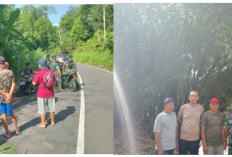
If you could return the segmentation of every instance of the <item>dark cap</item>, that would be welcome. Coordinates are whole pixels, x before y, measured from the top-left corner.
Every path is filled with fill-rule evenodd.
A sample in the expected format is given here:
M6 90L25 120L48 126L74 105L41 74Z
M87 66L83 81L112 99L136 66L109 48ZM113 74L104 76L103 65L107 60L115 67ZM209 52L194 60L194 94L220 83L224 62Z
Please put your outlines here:
M2 56L0 56L0 66L1 68L5 68L5 58Z
M69 59L73 58L73 56L71 55L69 55Z
M26 66L31 64L28 62L27 61Z
M165 104L169 102L173 102L174 104L174 99L171 97L167 97L166 99L165 97L164 104Z
M47 64L47 60L43 58L42 58L36 63L39 63L42 69L49 69L49 66Z

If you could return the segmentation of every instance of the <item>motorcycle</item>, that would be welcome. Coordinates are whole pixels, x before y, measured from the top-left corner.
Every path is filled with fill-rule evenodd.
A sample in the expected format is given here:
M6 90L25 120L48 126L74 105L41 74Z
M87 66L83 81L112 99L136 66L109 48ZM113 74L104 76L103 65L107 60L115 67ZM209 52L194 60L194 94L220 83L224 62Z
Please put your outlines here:
M16 91L16 97L20 97L24 95L28 95L29 94L28 91L27 91L31 83L31 82L33 79L36 73L37 72L33 72L33 74L29 75L24 75L21 79L19 83L19 87ZM31 85L30 92L32 94L36 93L37 87L33 85Z
M71 76L67 79L68 75L63 75L62 80L62 86L64 87L65 86L69 86L70 90L73 92L77 91L75 90L79 88L78 80L77 73L73 73L69 75Z

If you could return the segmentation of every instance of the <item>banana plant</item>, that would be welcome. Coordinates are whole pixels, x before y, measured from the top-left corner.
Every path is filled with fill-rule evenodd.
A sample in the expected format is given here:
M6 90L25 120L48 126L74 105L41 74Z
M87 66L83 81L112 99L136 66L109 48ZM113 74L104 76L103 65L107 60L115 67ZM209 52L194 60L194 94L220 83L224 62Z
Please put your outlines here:
M26 47L30 50L31 50L31 47L29 43L23 36L16 28L18 25L23 23L26 21L20 21L16 22L20 14L20 10L18 9L17 9L12 12L11 12L10 16L8 20L4 20L4 18L0 19L0 28L1 32L0 39L0 50L3 56L8 57L8 56L17 55L17 53L21 51L17 51L17 50L21 50L22 48L21 44L19 43L20 41L25 44ZM4 9L3 4L2 6L1 4L0 9L2 8ZM0 14L4 14L2 11Z

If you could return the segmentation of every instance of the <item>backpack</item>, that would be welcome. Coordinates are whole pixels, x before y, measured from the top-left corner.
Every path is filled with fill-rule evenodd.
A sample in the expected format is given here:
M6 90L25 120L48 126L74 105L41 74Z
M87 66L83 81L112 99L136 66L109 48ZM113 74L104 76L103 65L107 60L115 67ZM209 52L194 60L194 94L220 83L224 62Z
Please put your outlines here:
M45 81L45 77L46 78L48 79L46 79L47 81L45 85L43 84L39 84L41 85L47 87L45 88L50 88L52 86L53 82L53 77L51 71L50 69L50 74L46 76L47 72L45 73L43 77ZM48 76L49 76L50 77L48 77Z
M74 62L73 60L68 60L68 68L71 69L72 69Z

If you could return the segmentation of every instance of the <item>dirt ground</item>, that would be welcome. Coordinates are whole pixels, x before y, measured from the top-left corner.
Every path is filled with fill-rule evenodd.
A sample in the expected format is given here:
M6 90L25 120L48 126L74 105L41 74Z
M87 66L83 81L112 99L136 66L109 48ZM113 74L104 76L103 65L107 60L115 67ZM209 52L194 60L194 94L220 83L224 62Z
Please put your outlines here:
M129 138L126 132L122 131L123 130L122 127L120 127L114 129L114 154L117 155L154 155L155 153L154 149L155 147L155 141L150 138L151 137L142 136L143 133L138 131L135 131L135 136L133 137L135 140L136 146L137 147L132 150L130 150L129 142Z

